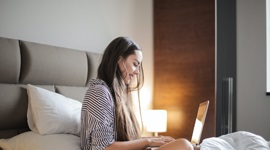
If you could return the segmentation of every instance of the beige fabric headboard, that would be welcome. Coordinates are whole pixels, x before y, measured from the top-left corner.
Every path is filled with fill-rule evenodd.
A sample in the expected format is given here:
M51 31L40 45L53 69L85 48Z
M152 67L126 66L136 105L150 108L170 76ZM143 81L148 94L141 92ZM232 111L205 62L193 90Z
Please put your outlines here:
M36 85L74 99L81 101L83 100L89 79L96 77L96 72L101 58L101 54L53 46L18 40L0 37L0 138L8 138L29 130L27 123L27 119L26 115L27 111L28 100L26 88L26 84L31 84Z

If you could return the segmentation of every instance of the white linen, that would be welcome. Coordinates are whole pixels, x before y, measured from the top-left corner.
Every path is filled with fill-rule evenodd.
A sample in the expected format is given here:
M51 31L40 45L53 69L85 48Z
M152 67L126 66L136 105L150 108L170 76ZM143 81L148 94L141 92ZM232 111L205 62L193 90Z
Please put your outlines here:
M4 150L81 150L80 145L80 137L74 135L68 134L61 134L41 135L36 133L32 131L30 131L21 134L9 139L0 139L0 147Z
M28 84L27 87L27 91L29 100L28 104L27 119L29 127L34 132L45 135L46 134L53 134L66 133L71 134L80 135L80 130L81 122L80 120L82 103L78 101L50 91Z
M249 132L243 131L239 131L237 132L236 132L218 137L214 137L205 139L201 144L201 146L200 150L270 150L270 142L265 140L265 139L260 136Z

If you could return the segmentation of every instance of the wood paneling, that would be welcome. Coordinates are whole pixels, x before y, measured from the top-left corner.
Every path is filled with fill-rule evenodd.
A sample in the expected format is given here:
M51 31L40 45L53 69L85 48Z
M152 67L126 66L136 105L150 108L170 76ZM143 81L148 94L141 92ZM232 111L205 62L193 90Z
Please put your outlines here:
M213 136L215 136L215 0L209 0L199 1L197 0L154 0L154 109L164 109L168 110L168 131L160 135L169 135L175 138L185 138L190 139L192 134L194 124L199 103L206 100L210 100L210 105L202 138Z

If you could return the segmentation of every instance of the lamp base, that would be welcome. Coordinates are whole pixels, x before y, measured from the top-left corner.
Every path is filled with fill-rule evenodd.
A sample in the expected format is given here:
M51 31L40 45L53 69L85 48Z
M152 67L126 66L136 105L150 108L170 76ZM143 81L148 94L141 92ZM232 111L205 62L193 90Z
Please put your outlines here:
M157 137L158 137L158 132L154 132L154 136Z

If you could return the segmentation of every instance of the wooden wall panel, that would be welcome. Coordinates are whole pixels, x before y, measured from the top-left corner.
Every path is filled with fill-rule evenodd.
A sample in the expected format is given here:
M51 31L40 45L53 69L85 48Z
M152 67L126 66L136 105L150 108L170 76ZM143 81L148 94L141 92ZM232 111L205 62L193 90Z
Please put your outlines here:
M186 138L190 140L192 133L198 106L201 101L210 100L210 105L202 138L213 136L215 136L215 0L205 0L201 1L195 0L154 0L154 109L164 109L168 110L168 131L165 133L161 133L161 135L169 135L175 138Z

